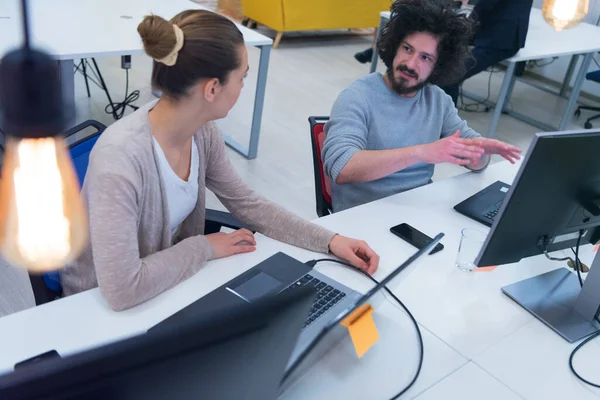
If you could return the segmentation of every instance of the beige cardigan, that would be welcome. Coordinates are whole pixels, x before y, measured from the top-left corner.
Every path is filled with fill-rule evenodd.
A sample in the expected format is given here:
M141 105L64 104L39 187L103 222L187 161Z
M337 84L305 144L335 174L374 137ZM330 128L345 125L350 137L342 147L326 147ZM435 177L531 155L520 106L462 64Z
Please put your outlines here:
M122 310L146 301L193 275L213 256L212 246L203 235L205 222L205 190L210 189L235 217L253 229L277 240L319 252L326 252L334 233L301 219L255 193L244 184L227 157L222 136L214 122L207 124L195 135L200 157L198 201L196 207L180 226L179 235L171 245L166 198L153 146L148 113L157 102L153 101L134 113L110 126L101 136L91 152L89 165L82 191L88 209L90 229L90 245L74 264L62 271L61 280L65 296L99 286L102 294L114 310Z

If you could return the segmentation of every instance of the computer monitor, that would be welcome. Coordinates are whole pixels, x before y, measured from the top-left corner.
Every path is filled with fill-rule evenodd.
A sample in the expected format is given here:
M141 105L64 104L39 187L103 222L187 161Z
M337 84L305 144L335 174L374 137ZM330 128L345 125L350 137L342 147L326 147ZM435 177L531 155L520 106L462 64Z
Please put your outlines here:
M112 344L64 358L56 358L18 369L0 378L0 399L30 398L67 399L224 399L275 399L279 392L279 384L315 295L314 289L303 289L238 307L229 311L194 319Z
M597 243L600 239L600 129L551 133L539 133L535 137L476 261L477 266L488 266L518 262L523 258L558 250L568 249L576 245L582 230L581 244ZM597 331L600 326L595 320L600 304L600 257L596 256L582 288L576 275L565 267L504 287L502 291L570 342L576 341Z

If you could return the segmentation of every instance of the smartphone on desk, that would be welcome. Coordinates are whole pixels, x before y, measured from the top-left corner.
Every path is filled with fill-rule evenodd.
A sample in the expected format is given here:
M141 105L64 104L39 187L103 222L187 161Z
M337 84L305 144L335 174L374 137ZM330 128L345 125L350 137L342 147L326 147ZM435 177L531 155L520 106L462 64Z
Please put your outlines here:
M56 350L51 350L45 353L40 354L23 361L16 363L14 367L15 370L21 368L31 365L39 363L49 359L61 358Z
M391 228L390 232L397 236L419 249L421 249L427 245L432 239L420 231L406 223L402 223ZM429 254L431 255L443 250L444 246L439 242Z

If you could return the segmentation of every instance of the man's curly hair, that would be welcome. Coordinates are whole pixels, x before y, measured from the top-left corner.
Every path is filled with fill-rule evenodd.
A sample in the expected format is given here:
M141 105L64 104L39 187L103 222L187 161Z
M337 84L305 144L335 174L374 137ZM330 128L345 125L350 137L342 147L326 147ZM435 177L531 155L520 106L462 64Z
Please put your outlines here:
M400 44L407 36L417 32L424 32L429 33L439 38L436 64L428 80L429 83L442 86L458 82L466 73L466 61L471 58L468 47L475 32L476 24L474 20L457 13L450 0L396 0L391 7L391 18L382 31L377 44L378 53L389 70L393 68L393 62Z

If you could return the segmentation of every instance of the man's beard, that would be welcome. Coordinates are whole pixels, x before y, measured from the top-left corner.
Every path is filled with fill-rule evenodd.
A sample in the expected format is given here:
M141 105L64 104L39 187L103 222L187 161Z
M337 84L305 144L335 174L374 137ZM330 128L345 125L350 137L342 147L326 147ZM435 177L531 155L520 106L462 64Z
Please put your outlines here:
M418 83L412 86L408 86L407 83L408 82L405 78L401 77L397 80L394 74L394 70L388 68L387 74L393 90L398 94L402 96L409 94L415 93L421 89L427 84L426 80ZM414 77L418 80L418 75L415 71L410 69L404 65L398 65L396 69Z

